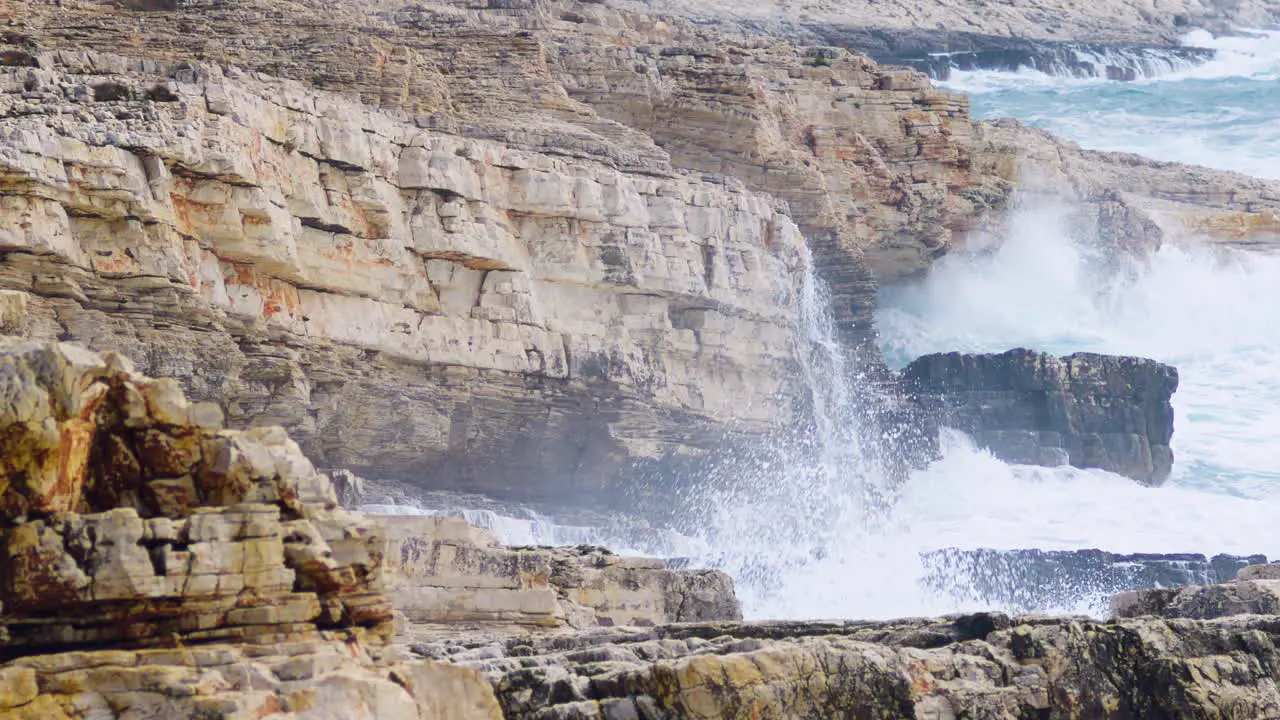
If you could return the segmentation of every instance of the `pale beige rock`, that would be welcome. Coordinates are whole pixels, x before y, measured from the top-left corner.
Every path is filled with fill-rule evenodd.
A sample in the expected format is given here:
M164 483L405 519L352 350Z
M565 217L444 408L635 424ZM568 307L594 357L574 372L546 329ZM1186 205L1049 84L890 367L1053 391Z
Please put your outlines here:
M1014 186L1051 188L1083 204L1080 221L1145 248L1167 235L1209 233L1242 245L1275 242L1275 189L1218 174L1086 154L1027 133L972 122L964 97L936 90L922 76L827 48L796 47L769 36L744 36L622 3L547 2L509 7L249 0L141 14L96 0L4 2L14 20L12 65L0 69L0 177L7 188L0 214L22 229L0 269L0 287L26 294L24 334L122 350L153 374L177 376L193 399L216 402L232 427L285 424L308 455L324 466L523 499L612 503L670 463L696 460L736 433L751 439L793 424L808 391L793 379L803 349L797 307L807 239L844 339L870 343L876 283L918 274L940 255L994 228ZM1011 6L996 13L1017 35L1039 10ZM305 53L281 52L274 39L295 33L305 17ZM1115 0L1104 14L1080 10L1071 17L1130 18L1134 4ZM873 11L890 25L906 17L895 1ZM961 13L971 10L940 1L919 12Z
M6 628L0 648L8 651L115 642L154 644L185 637L194 641L286 635L314 626L361 628L386 635L392 610L378 591L384 541L376 525L337 507L332 486L278 427L226 432L198 423L178 386L137 375L121 357L96 355L70 345L38 344L0 336L0 436L6 443L0 469L0 507L10 527L0 539L0 600ZM86 463L90 448L105 448L94 463ZM30 510L60 509L44 517L29 517Z
M207 645L196 648L131 651L86 651L22 658L0 667L0 717L4 720L54 720L58 718L205 717L293 720L357 719L368 720L495 720L502 716L490 684L478 671L419 660L404 662L376 660L350 637L326 634L279 645Z
M25 705L35 700L39 692L35 673L31 668L17 667L0 668L0 711Z
M506 549L492 535L459 519L439 516L388 516L379 518L387 526L386 589L396 607L410 623L483 622L494 626L510 625L540 627L649 626L678 621L739 619L742 614L729 577L721 572L669 570L663 560L615 556L601 549L545 548Z

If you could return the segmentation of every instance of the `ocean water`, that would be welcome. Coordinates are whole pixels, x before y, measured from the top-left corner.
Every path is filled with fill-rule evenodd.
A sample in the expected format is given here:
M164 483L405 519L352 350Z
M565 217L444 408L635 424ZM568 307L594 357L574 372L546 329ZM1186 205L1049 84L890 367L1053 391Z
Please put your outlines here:
M1001 606L998 600L981 602L926 585L919 553L944 547L1067 550L1098 548L1114 552L1280 555L1280 256L1226 251L1195 243L1168 244L1148 259L1100 274L1091 247L1072 239L1065 220L1070 208L1047 203L1018 210L1006 241L944 258L925 280L884 291L877 320L888 362L899 366L924 353L951 350L997 352L1021 345L1063 354L1084 350L1152 357L1178 366L1182 379L1175 401L1174 472L1166 486L1151 489L1108 472L1004 464L957 434L947 436L944 457L887 493L888 477L866 453L867 431L847 416L857 409L828 406L831 441L864 446L841 459L821 454L816 462L761 468L739 493L716 498L703 538L710 548L704 559L734 574L748 614L757 617L886 617ZM959 74L951 85L971 93L976 115L1012 116L1076 140L1086 147L1124 151L1278 178L1280 170L1280 33L1260 33L1250 38L1188 37L1188 43L1219 49L1214 61L1129 83L1051 77L1032 72ZM1105 615L1106 594L1084 587L1076 598L1038 609ZM836 399L849 391L827 376L814 390ZM894 498L890 507L869 513L867 495ZM827 332L818 321L809 332L814 343Z
M1250 31L1250 37L1214 37L1201 30L1184 37L1183 44L1216 49L1215 58L1205 64L1178 69L1129 82L1052 77L1029 69L1019 73L957 72L942 86L970 95L975 118L1013 117L1076 141L1090 149L1132 152L1157 159L1190 163L1267 178L1280 177L1280 31Z
M897 367L924 353L949 350L998 352L1021 345L1063 354L1084 350L1147 356L1177 365L1182 383L1175 397L1174 472L1166 486L1151 489L1105 471L1017 466L999 461L957 433L945 434L943 458L896 484L878 455L896 439L876 437L862 415L869 391L838 353L822 285L810 279L802 298L810 350L801 357L803 374L818 400L813 428L804 428L722 470L722 477L697 478L682 502L697 522L693 533L627 534L615 528L558 525L554 519L526 511L517 518L458 508L447 510L489 527L511 544L592 542L636 553L688 556L696 564L717 566L734 575L748 618L885 618L1001 606L999 601L979 601L928 585L920 553L945 547L1066 550L1098 548L1114 552L1267 554L1280 559L1280 256L1215 249L1194 242L1167 245L1143 261L1099 275L1088 245L1072 239L1064 220L1070 209L1048 203L1020 208L1005 242L947 256L921 281L884 290L878 320L885 357ZM959 74L950 84L972 94L975 115L1011 116L1096 147L1280 178L1280 32L1241 39L1187 38L1191 44L1217 46L1220 56L1210 63L1128 83L1046 77L1032 72ZM1073 599L1038 609L1105 615L1105 595L1085 588Z

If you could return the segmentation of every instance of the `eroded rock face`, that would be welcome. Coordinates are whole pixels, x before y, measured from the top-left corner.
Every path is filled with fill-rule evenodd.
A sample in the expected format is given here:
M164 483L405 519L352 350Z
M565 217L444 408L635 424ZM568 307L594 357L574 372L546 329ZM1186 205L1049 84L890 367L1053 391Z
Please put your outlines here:
M507 718L616 718L675 719L836 717L943 718L1268 717L1280 710L1274 675L1280 662L1275 646L1275 617L1240 617L1211 622L1169 621L1153 618L1110 622L983 614L890 622L697 624L643 630L615 629L557 638L495 638L486 644L443 639L415 646L417 652L488 672Z
M414 660L391 647L392 609L381 589L386 541L379 526L338 507L333 489L280 428L224 431L218 408L187 402L174 380L154 380L133 371L128 360L116 354L99 355L68 344L40 344L0 338L0 720L44 720L153 718L426 720L432 718L495 720L503 716L489 685L477 671Z
M380 517L389 537L387 553L388 595L409 623L480 623L489 627L520 626L535 628L586 628L600 626L648 626L702 620L738 620L743 616L730 578L721 571L668 569L664 560L619 556L600 548L504 548L492 534L453 517Z
M223 431L217 408L189 404L173 380L154 380L134 372L123 356L98 355L67 344L37 344L0 337L0 511L7 522L0 536L0 592L5 630L0 649L7 656L48 649L117 643L122 645L281 637L310 628L362 628L383 636L390 630L391 607L378 588L384 542L376 528L337 506L332 487L279 428Z
M1244 614L1280 615L1280 564L1254 564L1242 569L1231 582L1180 587L1135 589L1113 596L1111 604L1112 612L1118 617L1132 617L1151 615L1173 618L1211 619Z
M150 371L181 377L193 396L218 402L234 426L286 423L312 459L373 474L528 498L562 498L579 489L599 495L633 459L659 460L668 453L715 444L730 423L761 431L793 413L798 284L806 268L803 239L774 202L731 181L675 174L657 160L643 174L619 170L626 149L610 146L593 158L563 157L421 129L410 119L286 81L224 73L217 67L69 53L47 54L40 69L6 70L15 93L36 73L36 91L6 94L4 169L10 219L0 243L7 251L0 278L27 308L15 331L37 338L70 338L129 355ZM98 108L90 90L107 82L122 89ZM82 91L85 108L64 115L56 102ZM166 103L146 98L153 84L167 87ZM676 426L694 428L687 437L671 439Z
M0 62L0 332L119 350L149 374L176 377L191 397L218 403L232 427L283 424L315 463L388 479L528 501L616 505L653 477L682 479L711 451L798 425L810 402L793 369L805 349L797 298L810 262L831 287L841 337L876 366L871 326L876 283L924 273L935 258L1000 225L1014 188L1078 203L1082 227L1118 246L1149 250L1177 227L1247 245L1280 238L1275 184L1115 155L1090 154L1017 124L973 123L964 97L933 88L919 72L878 66L847 51L662 17L626 3L506 2L496 4L242 0L160 3L95 0L0 0Z
M421 660L402 663L381 656L347 637L335 637L333 633L297 634L282 638L259 638L240 644L219 643L192 647L134 650L96 650L24 657L0 667L0 718L7 720L73 720L81 718L272 718L276 720L434 720L441 717L462 720L500 720L503 715L489 684L478 671Z
M902 382L924 411L941 424L964 431L1005 461L1050 466L1067 464L1082 468L1099 468L1125 475L1145 484L1159 485L1168 477L1174 459L1169 445L1173 430L1172 396L1178 385L1177 369L1148 359L1080 353L1060 358L1022 348L999 354L966 355L958 353L928 355L915 360L902 371Z

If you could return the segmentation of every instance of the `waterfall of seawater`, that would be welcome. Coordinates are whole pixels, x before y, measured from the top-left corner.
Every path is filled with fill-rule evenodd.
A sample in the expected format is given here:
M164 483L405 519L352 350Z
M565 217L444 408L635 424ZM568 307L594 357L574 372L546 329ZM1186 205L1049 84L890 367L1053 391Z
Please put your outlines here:
M694 560L724 569L734 577L746 611L753 616L790 617L842 614L841 606L851 608L864 605L847 596L860 584L840 580L815 593L815 573L855 577L885 551L873 534L882 531L894 493L890 474L864 439L874 430L860 409L868 404L866 395L874 391L847 358L837 338L826 286L809 271L800 284L797 306L802 341L797 358L798 377L811 399L809 417L762 443L751 452L723 465L715 477L689 495L690 512L697 514L707 552ZM909 558L897 557L895 563L910 562Z

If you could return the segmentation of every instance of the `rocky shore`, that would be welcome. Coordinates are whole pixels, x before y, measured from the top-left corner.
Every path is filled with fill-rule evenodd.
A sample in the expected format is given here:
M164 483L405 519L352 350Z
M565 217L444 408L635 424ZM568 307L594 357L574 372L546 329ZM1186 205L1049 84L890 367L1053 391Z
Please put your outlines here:
M662 561L617 557L597 549L500 548L486 533L452 518L372 518L340 509L330 478L318 474L279 428L226 431L210 406L189 403L172 382L140 376L121 355L97 355L74 347L0 339L1 505L0 610L0 718L30 720L166 718L364 718L390 720L534 718L617 719L856 717L921 718L1271 717L1280 710L1277 618L1276 565L1248 566L1228 585L1125 592L1114 600L1118 619L1110 621L985 613L882 622L742 622L729 578L714 572L667 569Z

